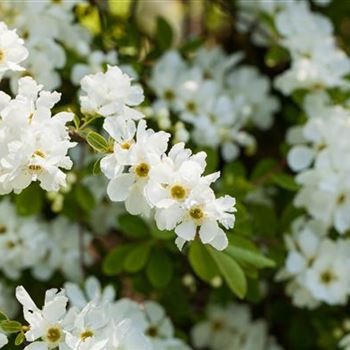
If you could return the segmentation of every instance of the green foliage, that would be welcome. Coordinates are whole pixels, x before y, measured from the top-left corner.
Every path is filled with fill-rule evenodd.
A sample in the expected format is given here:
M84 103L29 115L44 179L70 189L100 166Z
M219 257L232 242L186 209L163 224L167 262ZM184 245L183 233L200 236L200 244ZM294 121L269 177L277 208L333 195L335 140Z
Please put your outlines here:
M109 145L107 141L104 137L97 133L93 131L92 131L87 134L86 140L91 147L96 151L102 153L104 153L108 152L109 148Z
M44 199L44 193L42 189L36 184L32 184L32 185L23 190L20 194L15 197L15 200L17 212L21 215L26 216L36 215L36 214L40 213L43 207Z
M146 274L150 282L154 288L160 289L166 287L170 282L173 276L174 270L174 266L172 261L168 254L163 250L155 247L152 251L151 255L146 268Z

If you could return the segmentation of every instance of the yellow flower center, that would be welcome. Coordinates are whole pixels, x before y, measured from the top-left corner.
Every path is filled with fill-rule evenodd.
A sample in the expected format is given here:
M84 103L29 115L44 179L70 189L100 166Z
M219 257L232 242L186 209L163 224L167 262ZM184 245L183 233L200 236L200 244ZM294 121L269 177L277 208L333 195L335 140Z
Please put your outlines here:
M192 218L196 220L199 220L203 218L204 214L203 210L199 207L195 206L197 207L193 207L189 210L189 214L191 217Z
M224 322L220 320L217 320L213 322L212 325L212 330L215 332L222 330L224 327Z
M152 326L152 327L149 328L146 332L147 335L151 337L156 337L158 335L158 331L157 328Z
M5 56L5 55L4 51L0 50L0 63L4 60Z
M148 176L150 169L149 165L146 163L140 163L140 164L136 166L135 171L136 175L143 178Z
M166 90L164 93L164 99L168 101L172 101L175 97L175 95L173 91L171 90Z
M178 200L182 200L186 197L187 193L186 189L183 186L179 185L173 185L170 190L171 196L173 199Z
M190 101L186 104L186 108L189 112L194 113L197 111L197 106L195 102L191 101Z
M46 154L40 150L36 150L34 153L34 155L36 155L42 158L45 158L46 156Z
M92 337L94 334L91 330L87 330L83 332L80 335L80 337L83 342L87 339Z
M330 284L334 279L335 281L336 277L332 272L332 271L327 270L325 271L321 274L321 281L325 284Z
M127 150L129 150L131 146L131 144L127 142L123 142L125 143L120 144L121 148Z
M49 342L53 343L57 343L61 338L61 331L59 327L52 327L48 329L46 334L46 338Z
M42 170L43 169L42 166L36 164L32 164L28 166L29 172L32 173L40 173Z

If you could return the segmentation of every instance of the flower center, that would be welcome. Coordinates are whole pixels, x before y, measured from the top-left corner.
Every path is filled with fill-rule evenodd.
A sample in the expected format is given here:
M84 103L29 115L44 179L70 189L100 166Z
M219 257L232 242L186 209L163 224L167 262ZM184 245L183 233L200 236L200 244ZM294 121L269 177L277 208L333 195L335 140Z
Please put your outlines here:
M151 337L156 337L158 335L158 331L157 328L152 326L152 327L149 328L146 332L147 335Z
M38 157L45 158L46 156L46 154L40 150L39 149L35 151L34 154L35 155L40 156Z
M80 335L80 337L83 342L87 339L93 337L94 333L90 330L87 330L83 332Z
M127 150L129 150L131 146L132 145L128 142L123 142L125 143L120 144L121 148Z
M331 271L327 270L325 271L321 274L321 281L325 284L330 284L334 279L335 281L336 277Z
M186 105L186 109L190 112L195 113L197 110L197 106L195 102L191 101L189 101Z
M203 210L199 207L193 207L189 210L189 214L193 219L198 220L202 219L204 215Z
M53 343L57 343L61 338L61 331L59 327L52 327L48 329L46 334L46 338L49 342Z
M338 205L340 205L344 203L346 199L346 198L345 194L341 194L338 198L337 201Z
M36 174L41 172L43 168L42 167L42 166L36 164L32 164L28 166L29 172L33 174Z
M146 163L140 163L140 164L136 166L135 171L136 175L140 177L147 177L149 173L150 168L148 164Z
M5 55L4 51L0 50L0 64L4 59Z
M175 95L173 91L169 89L168 91L167 89L164 93L164 99L168 101L172 101L175 97Z
M170 192L173 199L178 200L183 200L186 196L186 189L180 185L175 185L171 187Z
M5 234L7 231L7 229L5 225L1 225L0 223L0 234Z
M212 329L215 333L216 330L216 332L222 330L224 327L224 322L220 320L217 320L213 322L212 325Z

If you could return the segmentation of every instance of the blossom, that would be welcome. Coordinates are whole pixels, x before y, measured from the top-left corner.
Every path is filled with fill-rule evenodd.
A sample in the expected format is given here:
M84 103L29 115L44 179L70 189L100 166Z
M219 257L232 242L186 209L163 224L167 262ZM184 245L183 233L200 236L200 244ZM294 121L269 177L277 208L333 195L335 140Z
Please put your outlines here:
M4 22L0 22L0 79L3 74L8 70L19 71L25 69L20 66L21 62L25 60L28 56L28 52L24 45L24 41L17 35L16 30L10 30Z
M285 267L278 273L277 279L288 279L287 292L293 297L293 302L296 306L312 308L316 307L322 302L332 305L340 305L346 302L350 292L350 281L346 271L349 265L349 257L350 247L348 239L339 239L335 241L326 238L327 231L322 222L303 218L297 218L292 225L292 236L286 236L286 245L288 249L288 255L285 263Z
M0 348L1 348L7 344L8 342L7 336L4 334L0 332Z
M73 119L73 114L68 112L61 112L52 116L51 109L60 99L60 95L56 92L52 93L42 90L42 85L38 85L32 78L26 77L19 80L18 95L8 103L6 107L1 111L0 140L0 189L2 193L8 193L12 191L19 193L33 181L39 181L42 188L48 191L57 191L60 187L65 185L66 176L61 169L70 169L73 164L67 155L68 149L74 147L75 143L70 142L66 123Z
M58 292L56 289L51 289L46 292L44 305L42 309L39 309L35 304L25 289L20 285L16 290L16 296L19 302L22 304L24 317L29 324L30 329L25 333L26 340L32 343L24 349L51 349L58 346L62 348L65 337L64 330L67 313L66 308L68 300L65 296L63 291Z
M45 254L47 238L45 228L34 218L22 218L17 215L15 207L7 199L0 202L0 269L9 279L18 279L21 275L22 271L29 268L32 268L38 264Z
M45 254L35 265L32 271L35 277L41 280L47 280L52 276L54 272L59 271L69 280L76 281L82 279L81 260L81 254L83 254L84 260L84 264L88 265L92 263L92 257L88 249L92 238L90 233L86 231L81 233L78 225L70 222L65 217L60 217L48 223L45 226L47 234L45 245ZM82 241L84 251L80 252L81 247L80 234L83 234Z
M269 337L267 333L267 326L263 320L254 320L253 322L249 308L245 305L231 304L225 307L218 305L209 305L206 311L206 318L195 325L190 333L194 344L198 349L207 348L211 350L263 350L282 349L275 343L274 339Z
M81 88L84 94L80 97L82 112L89 114L97 114L105 117L110 116L121 116L132 119L139 119L143 117L142 114L131 107L138 105L144 100L142 89L138 86L131 85L131 78L126 74L121 71L121 69L116 66L108 66L106 73L98 73L85 76L81 81Z
M123 171L111 179L108 185L107 190L108 196L114 201L124 201L128 211L133 214L147 214L149 210L149 206L143 194L144 188L149 178L149 174L155 166L160 163L162 154L166 151L168 142L170 135L162 131L156 133L151 129L146 129L146 122L140 121L138 125L136 136L136 142L130 146L126 156L116 154L117 158L121 161L118 163L124 167Z

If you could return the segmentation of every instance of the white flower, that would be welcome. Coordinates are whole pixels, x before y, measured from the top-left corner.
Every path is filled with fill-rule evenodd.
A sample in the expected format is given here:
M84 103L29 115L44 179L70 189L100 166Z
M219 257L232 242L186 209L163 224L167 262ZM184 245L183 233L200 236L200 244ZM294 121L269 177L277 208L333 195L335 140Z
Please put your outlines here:
M60 187L65 185L66 176L60 168L70 169L73 164L67 155L68 149L74 147L75 143L70 142L66 123L74 118L72 113L64 112L51 116L51 109L58 101L61 95L56 92L52 93L42 90L42 86L37 84L33 79L27 77L20 80L18 95L1 111L0 118L0 189L3 193L14 192L19 193L33 181L39 181L42 188L48 191L57 191Z
M5 281L1 279L0 282L0 310L5 313L5 315L11 318L17 315L18 309L18 305L14 297L14 289L7 285Z
M202 242L211 245L218 250L224 250L228 244L228 240L226 234L220 226L220 224L228 229L233 227L235 219L234 212L236 211L235 206L235 199L229 196L216 198L212 190L205 184L202 186L197 186L192 192L187 200L181 214L176 215L175 232L178 236L176 242L180 250L185 242L194 240L197 234Z
M152 345L154 350L190 350L189 347L180 340L175 338L173 326L170 319L166 316L165 311L158 303L150 301L144 303L144 312L148 324L146 325L145 333Z
M112 201L125 201L126 209L132 214L142 214L147 215L149 211L149 206L144 196L144 188L149 179L149 175L153 167L160 163L161 157L166 150L170 135L161 131L156 133L150 129L146 129L146 122L140 121L138 125L136 137L136 142L129 147L126 157L117 150L116 156L119 165L124 167L124 171L118 174L110 180L107 189L107 193Z
M141 113L129 107L138 105L142 102L144 98L142 89L138 86L131 85L131 78L120 70L117 66L108 66L106 73L98 73L85 76L81 81L82 92L87 94L80 97L82 112L89 114L98 114L105 117L110 116L121 116L132 119L139 119L143 117Z
M89 265L92 261L92 257L89 252L88 248L92 238L90 233L86 231L80 233L80 229L78 225L68 221L65 217L60 217L46 224L47 235L46 242L46 252L39 262L37 262L33 269L33 273L35 277L41 280L48 280L55 271L60 271L68 280L79 281L82 277L81 258L81 254L83 254L85 264ZM82 234L84 252L80 253L80 234Z
M0 348L1 348L7 344L8 342L7 336L4 334L0 332Z
M84 281L84 289L81 289L77 284L70 282L66 282L64 286L68 298L71 304L80 309L86 306L88 303L92 301L97 304L104 304L109 303L114 301L116 294L116 292L113 286L109 285L102 290L100 282L95 277L91 276Z
M24 42L17 34L15 30L9 30L4 22L0 22L0 79L4 72L8 70L18 71L19 70L24 70L19 64L23 61L28 57L28 51L24 46Z
M346 272L350 263L349 255L350 251L350 241L342 238L335 241L325 238L327 231L321 221L308 221L303 218L297 218L292 225L292 236L285 236L288 253L285 265L285 268L280 271L277 277L279 279L288 279L287 293L292 296L294 305L301 307L315 308L322 302L332 305L340 305L345 303L350 293L350 279Z
M347 300L350 290L350 278L348 272L350 264L349 254L350 250L350 242L348 241L338 240L336 243L329 240L324 240L321 245L319 252L319 256L312 265L310 269L306 273L306 285L314 297L331 305L345 304Z
M87 63L79 63L74 65L71 74L71 79L74 84L78 85L83 77L89 74L94 74L99 72L103 70L104 64L113 65L117 64L118 58L117 60L117 55L116 51L111 51L106 54L101 51L92 51L87 58Z
M109 335L106 331L109 319L106 305L97 305L93 302L89 302L74 318L74 322L73 326L66 334L66 344L73 350L100 350L105 349L109 340Z
M15 207L7 200L1 200L0 205L0 269L8 278L17 279L20 277L23 270L36 266L46 253L47 236L44 227L34 218L22 218L17 216Z
M19 286L16 290L16 296L18 300L23 306L23 312L25 320L29 323L30 328L25 335L27 341L32 343L24 348L26 349L35 350L51 349L58 346L61 347L64 343L65 336L64 332L66 311L67 301L68 301L63 292L59 292L55 289L51 289L46 292L44 305L41 310L37 307L29 295L23 287Z
M252 321L249 308L244 305L231 304L224 307L217 305L210 305L207 309L206 318L194 326L191 332L192 340L197 349L207 348L211 350L269 350L272 345L276 346L276 350L281 348L267 335L267 326L263 320Z

